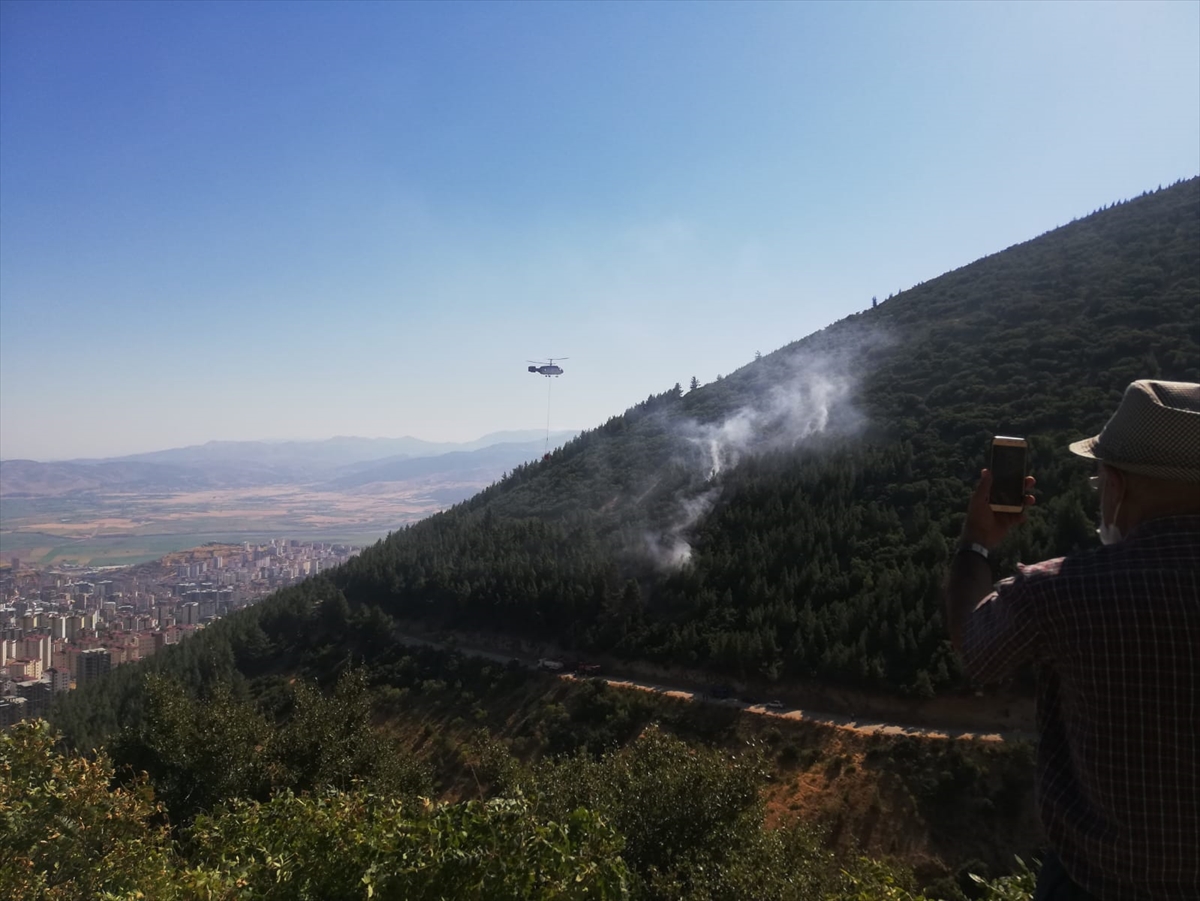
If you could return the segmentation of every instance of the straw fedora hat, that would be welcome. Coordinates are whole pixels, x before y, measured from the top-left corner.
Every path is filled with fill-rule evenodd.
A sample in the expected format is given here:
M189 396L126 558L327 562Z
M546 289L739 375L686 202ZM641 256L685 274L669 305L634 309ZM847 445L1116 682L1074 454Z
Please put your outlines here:
M1132 473L1170 481L1200 482L1200 384L1139 379L1128 386L1118 407L1099 435L1069 444L1069 449L1077 455L1094 459Z

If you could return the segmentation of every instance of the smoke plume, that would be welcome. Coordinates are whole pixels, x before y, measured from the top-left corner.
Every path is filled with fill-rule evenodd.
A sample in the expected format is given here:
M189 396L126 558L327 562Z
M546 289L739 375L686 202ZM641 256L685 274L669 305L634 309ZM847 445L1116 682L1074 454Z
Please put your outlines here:
M683 449L677 461L695 468L691 488L676 499L677 511L666 529L644 534L646 553L660 569L677 569L691 561L692 547L688 537L695 525L710 511L720 497L722 475L749 457L795 449L819 435L849 435L861 428L863 420L853 401L864 352L880 345L877 339L847 350L814 354L799 350L783 351L748 365L729 378L737 380L739 393L748 393L751 399L731 414L711 423L687 419L675 422L673 430Z

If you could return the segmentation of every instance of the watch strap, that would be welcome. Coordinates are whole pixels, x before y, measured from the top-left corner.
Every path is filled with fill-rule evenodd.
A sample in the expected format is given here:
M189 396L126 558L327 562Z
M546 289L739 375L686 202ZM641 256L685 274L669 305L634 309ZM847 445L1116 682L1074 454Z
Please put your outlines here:
M963 541L958 548L959 553L965 552L977 554L985 560L989 560L989 552L987 548L978 542L967 542Z

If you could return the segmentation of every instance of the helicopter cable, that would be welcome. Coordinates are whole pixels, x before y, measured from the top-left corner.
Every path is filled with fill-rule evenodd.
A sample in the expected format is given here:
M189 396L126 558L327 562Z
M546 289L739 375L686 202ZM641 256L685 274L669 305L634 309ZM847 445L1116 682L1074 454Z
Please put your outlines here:
M547 409L546 432L544 447L544 454L548 452L548 446L550 422L550 412L551 390L553 379L547 376L548 387L547 400Z

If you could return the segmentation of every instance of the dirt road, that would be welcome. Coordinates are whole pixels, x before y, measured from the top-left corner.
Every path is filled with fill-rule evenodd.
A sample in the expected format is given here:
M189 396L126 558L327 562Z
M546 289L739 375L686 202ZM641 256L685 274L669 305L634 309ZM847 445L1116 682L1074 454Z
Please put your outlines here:
M755 715L816 723L867 735L884 735L994 742L1036 740L1036 734L1025 732L987 732L892 723L802 708L788 707L773 701L756 703L734 698L717 698L689 689L614 676L581 676L562 672L557 678L576 681L597 677L612 687L649 692L681 700L739 709ZM489 660L506 665L514 661L529 669L538 669L538 661L517 655L455 645L453 649L465 655ZM447 643L396 633L397 640L406 645L450 649Z

